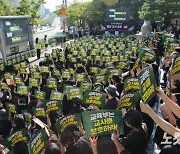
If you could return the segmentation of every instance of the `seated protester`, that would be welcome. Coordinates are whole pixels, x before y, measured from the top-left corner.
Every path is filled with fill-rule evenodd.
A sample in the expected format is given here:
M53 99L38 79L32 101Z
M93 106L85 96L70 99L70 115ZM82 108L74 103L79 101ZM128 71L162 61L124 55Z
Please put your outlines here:
M135 110L129 110L125 115L124 120L127 126L131 127L132 130L129 133L126 137L120 139L120 142L125 149L129 150L131 154L144 154L148 153L146 151L148 146L147 139L147 135L144 127L143 126L142 121L142 117L139 111Z
M56 111L52 111L49 113L50 125L50 130L51 130L56 133L57 133L57 131L55 125L55 124L58 120L60 116L60 113Z
M81 106L82 102L82 100L77 96L72 99L73 105L73 107L71 111L70 110L70 114L79 113L80 113L84 111L86 111L84 110L86 109Z
M113 85L115 85L117 89L118 94L119 92L119 98L123 90L124 85L121 81L120 77L117 75L113 75L111 81L112 79Z
M29 154L28 149L27 143L25 142L19 142L16 144L15 145L13 150L14 154L18 154L22 153L25 154Z
M60 146L56 143L49 143L45 150L44 154L61 154L61 150Z
M108 100L105 104L104 103L103 109L116 109L118 104L118 99L117 98L119 95L118 91L117 93L117 88L113 85L109 85L105 90L107 94Z
M1 109L0 112L0 141L4 140L9 134L10 136L10 132L12 128L12 124L10 120L8 120L8 114L6 110L5 109Z
M16 132L14 131L25 129L26 128L24 120L24 117L23 116L18 114L18 115L15 116L14 123L14 127L11 132Z
M87 71L80 58L78 58L77 61L79 63L76 64L74 74L79 73L87 73Z

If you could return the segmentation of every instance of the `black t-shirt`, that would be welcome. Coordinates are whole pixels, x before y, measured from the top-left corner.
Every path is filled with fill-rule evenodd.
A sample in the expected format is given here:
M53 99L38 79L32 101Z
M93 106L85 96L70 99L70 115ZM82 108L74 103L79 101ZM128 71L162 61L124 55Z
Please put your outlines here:
M3 138L5 138L9 135L12 128L12 124L10 120L0 120L0 136L1 134Z
M146 137L145 133L135 131L131 131L128 135L120 140L121 144L123 145L125 149L129 150L131 153L132 154L146 154L146 146L147 140L146 142Z
M111 99L107 101L107 102L103 107L103 109L116 109L118 104L118 101L116 97L115 97Z

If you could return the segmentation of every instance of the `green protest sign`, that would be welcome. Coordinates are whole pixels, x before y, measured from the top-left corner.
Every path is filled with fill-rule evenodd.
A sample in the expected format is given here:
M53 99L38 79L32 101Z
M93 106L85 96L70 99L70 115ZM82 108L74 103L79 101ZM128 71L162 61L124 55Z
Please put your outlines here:
M103 135L110 134L114 131L120 130L120 131L123 135L123 127L122 112L117 110L97 110L99 111L82 112L83 125L85 130L86 136L99 136Z
M24 95L28 95L29 91L29 87L22 85L17 85L17 94Z
M29 72L33 74L33 73L38 71L37 68L30 67L29 70Z
M154 61L156 57L153 53L149 51L150 52L144 51L142 57L142 61L148 62L151 61L149 62L154 62Z
M46 117L46 113L44 108L42 107L33 107L33 115L37 117Z
M148 103L156 94L156 90L157 86L154 73L151 65L147 67L141 71L138 75L138 80L140 88L140 93L142 100L144 103Z
M133 77L128 77L130 78L125 79L124 84L124 90L125 92L134 91L139 91L139 84L138 79Z
M84 91L89 89L90 91L92 88L92 83L88 82L83 82L82 81L81 86L83 90L84 93Z
M90 67L90 73L98 74L100 70L98 67Z
M167 75L167 79L166 92L167 96L170 97L171 95L171 78L170 73L169 71Z
M81 82L85 81L86 77L86 75L84 74L76 74L75 76L75 80L79 82Z
M103 75L96 75L96 77L95 75L93 79L94 83L101 83L106 84L107 80L107 76Z
M46 102L46 113L48 113L52 111L58 111L60 108L62 103L60 102L62 101L50 101Z
M17 112L17 108L16 104L6 103L6 108L8 112L12 114L16 114Z
M4 76L5 79L11 79L11 74L9 73L5 73Z
M3 82L0 82L0 89L4 90L8 90L9 88L7 84Z
M111 62L118 62L119 61L119 57L117 56L111 56Z
M49 67L45 66L42 66L41 68L41 72L44 73L49 73L50 71Z
M42 130L39 130L35 137L30 140L28 144L28 148L29 154L40 154L43 150L48 144L48 137L46 133L45 129L40 129Z
M102 107L104 105L106 97L106 94L99 92L90 90L86 90L88 91L85 91L83 99L83 103L86 104L90 104L88 105L92 104L97 105L95 106Z
M17 76L14 76L14 82L18 85L22 85L23 83L21 78Z
M74 87L66 87L67 99L68 100L73 100L71 99L77 96L80 97L81 101L83 98L83 92L82 88Z
M47 80L47 87L50 88L57 88L57 80L54 78L50 78L48 79Z
M139 93L135 92L130 92L132 93L125 93L120 99L118 103L118 105L117 109L125 108L128 109L136 106L137 102L140 100L140 96Z
M105 68L103 69L101 69L99 75L105 75L107 71L107 69Z
M65 130L67 128L71 126L79 126L81 121L81 114L71 114L73 115L68 115L64 117L60 118L60 120L56 122L55 127L56 125L56 129L58 132L58 134L62 134Z
M3 71L4 69L4 65L2 64L0 64L0 71Z
M122 74L122 70L118 69L113 69L109 68L111 69L108 68L107 70L107 74L108 78L112 78L113 75L116 75L121 76Z
M32 75L32 77L36 79L40 79L41 77L41 76L40 72L33 72Z
M141 63L141 59L143 58L138 58L134 64L133 66L133 70L137 69L140 65Z
M21 63L20 64L21 68L27 68L27 62L23 62Z
M29 78L29 87L38 87L39 85L39 79L33 78Z
M62 78L69 79L71 78L71 74L69 70L65 69L67 70L62 70Z
M20 70L20 74L22 74L22 75L27 73L26 69L25 68L21 68Z
M24 117L25 121L25 122L30 123L32 122L32 114L27 111L23 111L22 113Z
M180 54L177 54L174 59L173 61L172 68L172 72L171 70L172 75L179 73L180 73Z
M26 130L24 129L20 130L19 130L15 132L10 135L4 140L1 142L1 144L8 148L10 150L14 148L15 144L19 143L20 142L27 142L28 138L28 134Z
M117 66L115 67L118 69L124 69L127 65L127 63L125 62L119 62Z
M50 100L62 101L63 100L64 94L60 92L53 90L51 91Z
M53 73L52 71L53 76L59 77L61 75L59 70L53 69Z
M35 90L35 95L34 93L35 97L36 98L41 100L45 100L46 96L46 93L42 91L39 91Z

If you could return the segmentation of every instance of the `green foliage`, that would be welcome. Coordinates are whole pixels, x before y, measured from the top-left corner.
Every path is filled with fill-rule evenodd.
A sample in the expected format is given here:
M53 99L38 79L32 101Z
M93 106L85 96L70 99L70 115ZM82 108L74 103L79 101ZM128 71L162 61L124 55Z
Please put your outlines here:
M179 11L180 5L180 1L178 0L145 0L145 2L141 8L139 12L140 16L141 19L145 19L154 21L159 22L164 22L168 27L170 24L172 19L176 19L180 18L180 9Z
M13 9L11 3L10 2L6 2L6 0L0 0L0 16L4 16L13 15L17 14L15 13L15 9Z

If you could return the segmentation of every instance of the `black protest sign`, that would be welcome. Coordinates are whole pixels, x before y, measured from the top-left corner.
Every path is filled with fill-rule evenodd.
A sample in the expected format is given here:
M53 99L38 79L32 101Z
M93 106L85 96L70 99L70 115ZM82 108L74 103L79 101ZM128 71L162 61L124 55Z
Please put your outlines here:
M33 122L32 121L32 114L27 111L23 111L22 113L26 122L29 123Z
M50 101L46 102L46 113L48 113L52 111L58 111L62 105L60 104L62 104L61 101Z
M64 94L60 92L53 90L51 91L50 100L62 101L63 100Z
M28 134L26 130L24 129L20 130L19 130L15 132L10 135L4 140L1 142L1 144L8 148L10 150L14 148L15 144L19 143L20 142L27 142L28 138Z
M125 79L124 84L124 90L125 92L134 91L139 91L139 84L138 79L133 77L128 77L130 78Z
M29 78L29 87L38 87L39 85L39 79L31 78Z
M79 114L70 114L72 115L68 115L64 117L60 118L60 120L56 122L55 127L56 125L56 129L58 132L58 134L62 134L65 130L67 128L71 126L79 126L81 121L81 115Z
M62 70L62 78L66 79L70 79L71 78L71 74L69 70L65 69L67 70Z
M72 100L72 98L76 97L76 96L80 98L82 101L83 97L83 92L82 88L76 87L66 87L67 99L68 100Z
M86 92L85 90L83 102L85 104L90 104L88 105L92 104L97 105L95 106L102 107L104 105L106 97L106 94L104 93L99 92L90 90L87 90Z
M35 137L30 140L28 144L28 148L29 154L40 154L43 150L48 144L48 137L46 133L45 129L40 129L42 130L39 130Z
M46 93L42 91L39 91L35 90L35 98L42 100L45 100L46 96Z
M47 79L47 87L49 88L53 88L51 89L56 88L57 88L57 80L54 78L51 78Z
M44 107L33 107L33 115L37 117L46 117L46 113Z
M156 82L155 77L152 66L151 65L147 67L141 71L138 75L138 80L140 88L140 93L142 100L144 103L148 103L156 94L157 83Z
M130 92L132 93L125 93L120 99L118 103L118 105L117 109L125 108L128 109L136 106L136 105L140 99L140 97L139 93L135 92Z
M23 79L17 76L14 76L14 81L18 86L18 84L21 85L23 84L22 80Z
M177 54L173 61L172 68L172 72L171 70L172 75L179 73L180 73L180 54Z
M29 87L22 85L17 85L17 94L24 95L28 95L29 91Z
M83 82L82 81L81 86L83 90L83 92L89 89L90 91L92 88L92 83L88 82Z
M12 114L16 114L17 112L17 108L16 104L6 103L6 108L8 112Z
M122 112L117 110L100 110L96 111L84 112L82 114L83 123L86 135L87 136L99 136L103 135L110 134L114 131L120 130L120 131L123 135L123 127Z
M6 83L2 82L0 82L0 89L4 90L8 90L8 85Z

